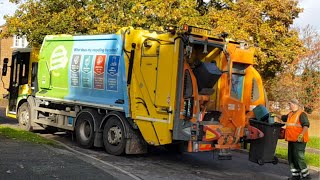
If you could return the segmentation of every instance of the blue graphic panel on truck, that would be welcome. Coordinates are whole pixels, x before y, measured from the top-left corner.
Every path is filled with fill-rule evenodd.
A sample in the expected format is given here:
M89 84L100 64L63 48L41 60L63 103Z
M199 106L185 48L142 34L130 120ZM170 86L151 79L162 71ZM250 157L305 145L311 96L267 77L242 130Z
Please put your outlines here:
M96 35L94 36L74 36L74 42L69 65L69 89L70 87L69 95L65 97L65 99L91 103L91 104L111 106L114 107L122 107L128 116L128 95L126 85L125 63L122 52L122 42L121 35Z

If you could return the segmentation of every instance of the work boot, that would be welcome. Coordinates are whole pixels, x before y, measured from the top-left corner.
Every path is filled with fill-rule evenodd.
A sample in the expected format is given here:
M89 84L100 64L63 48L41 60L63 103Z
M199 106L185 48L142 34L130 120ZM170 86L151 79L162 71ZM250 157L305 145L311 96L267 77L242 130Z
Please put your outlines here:
M300 176L291 176L293 177L289 177L288 180L301 180Z
M311 180L312 179L309 173L306 177L302 177L301 180Z

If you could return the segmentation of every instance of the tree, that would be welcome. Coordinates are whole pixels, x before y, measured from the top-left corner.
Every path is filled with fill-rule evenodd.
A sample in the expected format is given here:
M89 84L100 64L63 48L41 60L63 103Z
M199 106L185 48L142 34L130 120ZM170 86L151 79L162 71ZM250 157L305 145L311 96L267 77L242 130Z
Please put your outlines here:
M284 102L291 98L299 98L300 102L304 105L305 111L310 113L314 110L320 108L320 60L320 35L310 26L305 27L305 28L298 30L300 33L303 44L304 42L305 52L299 56L291 64L286 66L285 70L277 75L272 81L269 81L268 92L272 99L280 102Z
M40 45L45 35L50 34L90 34L113 33L123 27L130 26L154 29L156 30L166 25L181 25L187 22L194 24L200 20L200 15L196 9L197 5L195 0L186 0L184 1L178 0L104 0L31 0L24 2L16 1L20 6L13 16L6 17L8 29L7 36L13 34L22 35L26 35L29 42L33 45Z
M301 42L298 37L298 33L294 30L290 29L290 26L301 11L297 6L298 0L210 0L209 2L201 0L40 0L33 0L23 1L15 0L16 3L20 4L19 8L13 16L6 17L9 32L5 35L15 34L27 36L29 42L33 45L40 45L43 39L46 34L96 34L116 32L120 27L129 26L147 28L157 30L161 30L166 25L175 25L178 27L186 23L190 25L212 29L217 35L223 32L228 32L231 38L238 40L246 40L258 45L256 56L257 68L266 80L273 78L277 72L281 72L286 64L290 64L303 50Z
M298 0L242 0L211 0L206 6L207 12L210 19L210 24L217 33L225 31L231 34L231 38L245 40L254 44L258 45L256 53L256 61L258 70L266 80L273 78L277 72L281 72L286 65L292 63L297 56L303 52L303 45L299 39L298 32L290 28L294 20L302 10L297 6Z
M301 73L301 79L303 86L301 97L302 101L305 106L305 110L311 112L316 109L320 109L320 103L319 105L320 99L320 36L315 29L311 26L307 26L301 30L302 39L307 50L303 55L300 62L296 63L298 68Z

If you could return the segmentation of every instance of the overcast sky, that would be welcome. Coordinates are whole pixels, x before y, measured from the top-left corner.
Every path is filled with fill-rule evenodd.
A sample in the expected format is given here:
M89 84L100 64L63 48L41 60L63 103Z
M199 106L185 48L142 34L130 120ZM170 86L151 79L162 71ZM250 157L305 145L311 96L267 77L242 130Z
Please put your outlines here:
M305 26L308 24L312 25L312 26L320 32L320 19L319 21L320 13L320 0L300 0L300 6L304 8L304 12L300 14L298 19L295 20L294 25L295 26ZM5 22L3 18L3 16L8 14L11 15L13 14L16 8L15 4L10 3L9 0L0 0L0 25L3 25Z
M9 15L7 14L11 15L13 14L16 8L15 4L9 2L9 0L0 0L0 25L3 25L5 23L4 18L3 20L4 15Z
M320 32L320 19L319 21L320 13L320 0L300 0L300 6L305 9L304 10L302 14L301 12L299 15L299 18L295 20L294 25L297 26L305 26L309 24L311 25Z

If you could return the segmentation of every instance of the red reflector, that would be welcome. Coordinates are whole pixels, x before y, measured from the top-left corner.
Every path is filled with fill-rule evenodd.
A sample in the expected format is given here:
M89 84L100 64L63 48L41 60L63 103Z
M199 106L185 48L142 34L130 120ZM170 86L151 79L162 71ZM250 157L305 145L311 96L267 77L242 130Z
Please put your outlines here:
M183 30L188 31L188 25L184 25L183 28Z

